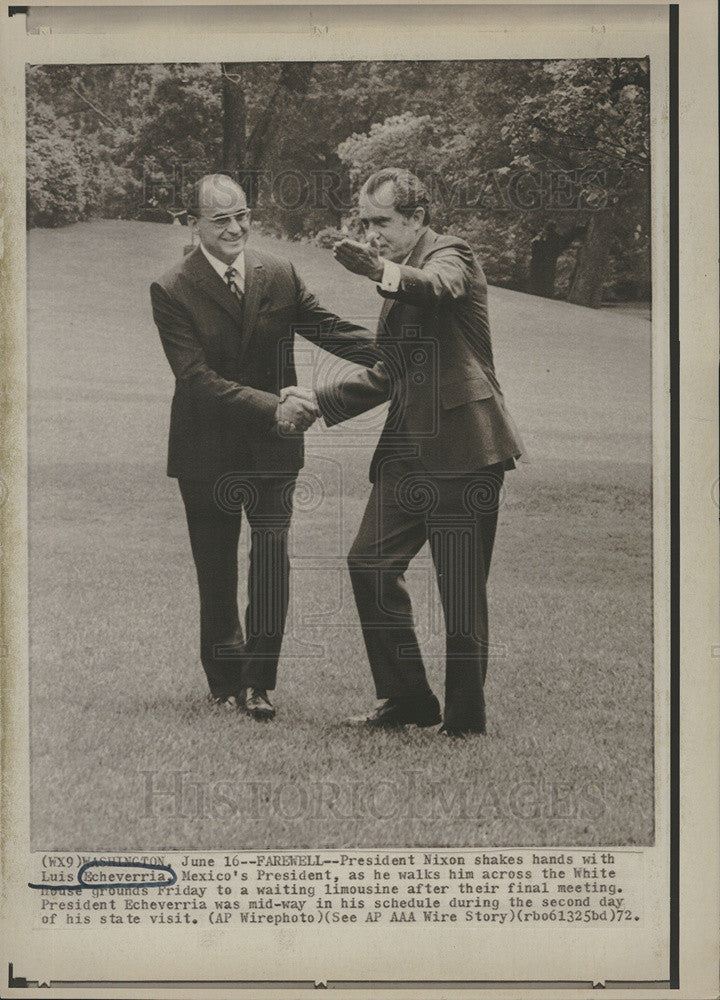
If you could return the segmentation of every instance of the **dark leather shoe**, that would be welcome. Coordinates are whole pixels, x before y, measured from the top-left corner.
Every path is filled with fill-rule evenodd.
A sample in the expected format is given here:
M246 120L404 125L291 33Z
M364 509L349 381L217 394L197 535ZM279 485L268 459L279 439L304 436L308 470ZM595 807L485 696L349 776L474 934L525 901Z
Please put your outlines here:
M272 705L265 689L255 688L248 688L246 693L244 706L247 714L259 721L268 721L274 718L275 714L275 709Z
M243 706L240 698L234 695L220 696L215 696L211 694L207 696L210 703L213 707L221 708L226 711L236 711Z
M374 711L367 715L353 718L348 721L352 724L367 726L371 728L391 728L404 725L413 724L422 727L433 726L441 723L441 714L437 698L432 694L421 700L406 698L389 698L376 707Z

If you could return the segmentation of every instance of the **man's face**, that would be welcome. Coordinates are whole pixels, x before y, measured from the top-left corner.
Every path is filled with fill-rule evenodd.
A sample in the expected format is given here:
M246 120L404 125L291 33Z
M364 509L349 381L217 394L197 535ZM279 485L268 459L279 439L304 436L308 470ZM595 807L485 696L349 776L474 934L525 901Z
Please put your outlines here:
M219 176L205 183L201 191L199 208L200 214L193 222L202 243L208 252L226 264L232 264L246 244L250 228L250 216L245 196L241 188L228 177Z
M404 216L394 208L393 181L388 181L371 194L361 191L359 199L359 217L369 240L373 240L381 256L395 262L400 262L407 256L416 244L423 225L423 209L419 207L411 217Z

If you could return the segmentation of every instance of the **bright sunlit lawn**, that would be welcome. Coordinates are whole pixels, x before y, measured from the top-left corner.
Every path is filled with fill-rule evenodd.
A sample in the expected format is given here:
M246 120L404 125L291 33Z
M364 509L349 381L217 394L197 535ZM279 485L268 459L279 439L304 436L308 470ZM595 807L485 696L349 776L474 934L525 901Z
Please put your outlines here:
M275 697L277 720L268 726L210 708L198 655L199 603L183 512L175 482L165 477L165 448L173 382L150 313L148 284L182 254L187 228L109 221L29 233L30 523L32 840L34 849L103 850L319 847L648 844L653 840L653 689L651 572L650 324L642 314L612 310L596 311L500 289L489 290L497 371L531 459L508 476L490 582L492 658L487 682L488 736L449 741L430 729L368 734L344 727L342 719L372 706L374 694L344 561L369 491L367 468L379 427L377 417L330 431L313 427L293 524L293 589L289 624ZM374 325L381 303L371 283L342 273L328 250L252 235L256 245L288 257L321 301L341 314ZM443 695L443 640L433 580L426 549L409 575L429 676L438 695ZM309 383L315 351L298 342L301 380Z

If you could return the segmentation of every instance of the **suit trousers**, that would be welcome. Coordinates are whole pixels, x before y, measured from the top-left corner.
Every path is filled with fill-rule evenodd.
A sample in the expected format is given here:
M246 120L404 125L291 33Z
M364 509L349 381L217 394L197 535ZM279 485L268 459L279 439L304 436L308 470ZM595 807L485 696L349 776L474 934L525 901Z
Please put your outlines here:
M457 730L486 731L484 688L488 656L487 582L504 479L504 465L500 463L471 473L438 473L407 469L396 463L381 464L364 515L347 561L378 698L425 698L430 691L414 626L413 611L404 575L411 560L428 541L442 604L446 641L444 726Z
M215 482L179 479L179 486L184 504L200 594L201 658L211 692L216 698L237 695L244 686L274 690L288 606L289 588L288 538L297 473L238 473L225 474ZM238 613L238 548L243 510L247 518L251 533L244 637Z

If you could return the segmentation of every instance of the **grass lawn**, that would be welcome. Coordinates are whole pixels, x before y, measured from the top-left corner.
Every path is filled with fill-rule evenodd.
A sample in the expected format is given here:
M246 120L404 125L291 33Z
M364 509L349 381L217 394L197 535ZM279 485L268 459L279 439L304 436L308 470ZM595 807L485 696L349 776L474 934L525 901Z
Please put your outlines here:
M379 421L365 418L331 431L313 427L293 525L293 590L272 726L209 708L197 650L199 615L194 571L178 488L163 472L173 379L151 317L148 283L180 256L188 229L151 224L107 221L29 233L29 340L32 844L36 850L104 850L320 847L648 844L653 840L653 711L651 566L650 325L643 314L596 311L500 289L489 290L497 371L531 459L507 477L490 585L492 657L487 684L489 735L450 742L427 730L360 734L342 725L343 718L372 705L373 691L344 561L368 495L367 471ZM253 235L254 244L289 257L320 300L346 317L374 324L381 303L371 283L340 272L329 251ZM427 550L409 573L431 683L442 694L443 636ZM306 377L317 353L300 343L300 370ZM317 482L324 489L319 504L302 499Z

